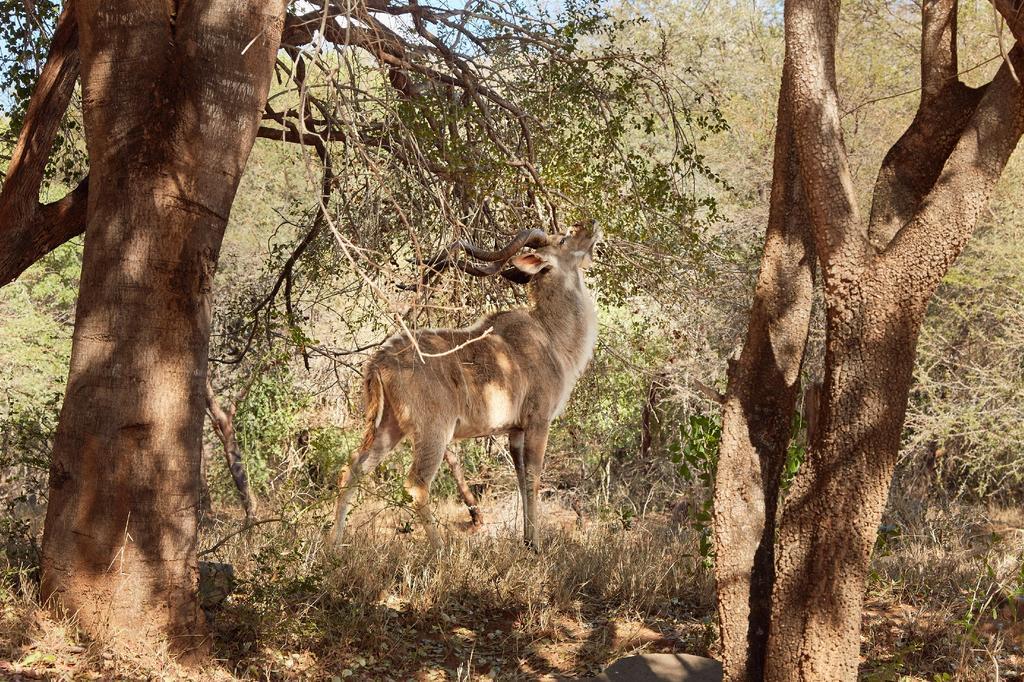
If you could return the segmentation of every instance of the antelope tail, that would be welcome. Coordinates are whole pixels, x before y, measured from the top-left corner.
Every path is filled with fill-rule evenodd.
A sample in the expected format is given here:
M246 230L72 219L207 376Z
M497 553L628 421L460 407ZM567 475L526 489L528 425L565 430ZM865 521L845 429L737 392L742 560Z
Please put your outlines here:
M366 430L360 450L365 452L373 443L376 429L381 425L385 405L384 400L383 385L379 371L376 367L371 366L367 369L364 384Z

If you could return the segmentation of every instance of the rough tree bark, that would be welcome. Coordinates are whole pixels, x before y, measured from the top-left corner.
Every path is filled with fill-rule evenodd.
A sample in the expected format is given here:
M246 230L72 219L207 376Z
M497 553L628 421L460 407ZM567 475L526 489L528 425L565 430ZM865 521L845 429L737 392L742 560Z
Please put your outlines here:
M1024 97L1005 63L966 121L950 116L945 124L959 132L954 145L940 144L935 134L928 164L942 172L921 174L926 180L910 187L921 197L909 219L881 251L875 251L856 214L835 103L834 52L835 10L824 3L795 2L786 7L787 48L804 80L795 79L793 94L799 156L824 276L827 334L820 427L787 501L780 527L768 676L776 680L855 679L859 657L861 608L867 570L897 456L920 327L928 300L967 240L1024 128ZM928 7L951 21L955 14L955 1L939 1ZM931 65L926 32L923 54L926 66ZM1010 56L1020 68L1020 47L1015 47ZM950 84L951 99L963 91Z
M74 614L85 633L127 646L150 646L167 638L180 651L201 646L205 627L196 596L197 506L210 318L209 293L228 213L259 124L284 21L285 0L211 1L194 3L76 2L86 138L90 163L85 249L68 384L55 441L42 560L42 594L58 611Z
M722 435L717 472L713 525L716 556L715 569L724 668L730 678L758 680L763 676L769 628L771 587L774 580L774 539L780 477L789 443L811 313L815 256L798 172L787 92L790 78L788 67L784 72L777 114L774 171L765 244L745 343L738 361L731 368L722 419Z
M970 89L957 81L955 0L927 0L922 8L922 100L915 120L885 158L875 184L870 221L861 220L841 133L834 60L839 4L833 0L788 0L785 10L786 57L780 101L779 138L791 128L793 146L776 146L775 184L793 171L779 156L794 154L822 277L826 312L826 354L817 428L778 521L773 578L752 549L770 554L774 516L769 508L778 498L778 459L784 451L795 398L792 382L763 380L752 387L755 405L773 404L776 410L742 412L743 379L776 374L784 366L797 373L803 346L786 356L787 365L769 352L753 352L773 336L765 330L765 269L773 264L771 224L744 355L730 377L730 398L724 411L722 457L716 494L716 536L726 678L790 680L855 679L859 657L861 606L869 561L896 460L921 322L929 299L966 242L1024 128L1024 95L1006 64L986 88ZM788 300L806 300L805 278L779 282ZM1023 35L1012 7L997 1L1018 40ZM775 419L775 440L756 440L756 428L768 429ZM1021 73L1021 47L1016 45L1009 57ZM767 653L759 657L766 625ZM768 604L770 619L757 609ZM789 337L803 340L806 329Z

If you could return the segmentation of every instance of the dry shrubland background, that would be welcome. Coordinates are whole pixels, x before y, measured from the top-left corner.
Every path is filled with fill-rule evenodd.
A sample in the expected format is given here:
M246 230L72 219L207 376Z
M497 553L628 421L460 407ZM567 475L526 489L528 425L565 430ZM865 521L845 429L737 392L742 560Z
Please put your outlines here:
M539 555L520 547L514 478L503 440L470 441L458 446L471 484L481 494L486 526L471 533L446 470L433 485L450 542L438 555L425 544L401 488L410 454L400 447L364 485L346 553L333 560L321 552L337 473L362 434L358 368L368 352L394 329L391 305L409 303L393 284L414 281L402 220L434 222L443 244L445 211L459 212L457 193L439 197L433 185L370 165L359 154L337 156L347 198L335 207L340 235L321 234L296 267L288 310L280 297L265 303L286 260L314 216L320 181L303 150L258 140L234 207L216 284L217 319L211 373L219 400L237 407L235 420L248 474L259 503L258 524L246 530L218 439L208 432L202 559L233 566L231 594L209 594L214 678L533 679L549 674L590 675L618 656L642 649L714 654L716 643L707 518L719 420L707 387L723 387L727 360L741 343L767 208L782 41L780 9L773 3L652 2L617 4L611 12L616 40L635 46L680 85L691 163L688 223L678 224L681 209L654 180L643 196L666 207L656 218L613 204L614 169L589 169L582 161L600 141L583 129L545 141L566 158L564 187L585 210L606 209L614 227L591 278L602 308L597 352L550 440L544 489L547 539ZM877 545L865 614L862 673L866 679L985 679L1024 674L1024 452L1024 241L1021 161L1015 157L973 242L938 291L922 335L900 466ZM34 598L49 451L66 375L81 249L80 239L63 246L0 292L0 657L3 673L26 671L54 676L192 674L164 660L111 658L100 645L78 642L72 625L43 619ZM917 106L919 9L909 2L846 2L839 59L844 131L858 185L867 185ZM486 311L523 302L520 291L446 274L433 298L410 319L418 326L464 325ZM961 59L971 83L989 78L1000 58L988 4L962 3ZM617 133L615 149L656 157L671 139L639 130ZM336 242L340 239L377 256L383 267L357 275ZM82 151L71 142L53 180L54 196L73 179ZM522 192L512 179L480 172L471 191ZM798 467L805 437L797 423L789 466ZM628 104L641 121L650 102L639 96ZM550 127L569 132L572 125L551 113ZM811 341L820 355L821 331Z

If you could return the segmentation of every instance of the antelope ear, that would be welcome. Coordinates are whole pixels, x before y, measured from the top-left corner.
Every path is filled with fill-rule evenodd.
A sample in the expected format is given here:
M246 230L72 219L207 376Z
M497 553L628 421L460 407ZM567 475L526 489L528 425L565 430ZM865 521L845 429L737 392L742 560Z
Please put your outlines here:
M515 257L510 261L513 266L519 270L531 276L537 274L549 264L547 258L540 254L533 252L519 255Z

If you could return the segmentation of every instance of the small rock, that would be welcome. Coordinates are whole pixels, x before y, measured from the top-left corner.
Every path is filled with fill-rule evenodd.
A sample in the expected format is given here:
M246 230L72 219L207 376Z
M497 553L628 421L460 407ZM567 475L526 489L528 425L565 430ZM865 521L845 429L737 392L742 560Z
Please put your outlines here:
M719 662L708 658L684 654L643 654L623 658L616 661L595 678L590 678L590 682L721 682L723 678L722 666Z
M234 590L235 586L234 570L232 564L215 562L201 562L199 564L199 593L201 606L205 609L210 609L220 605Z

